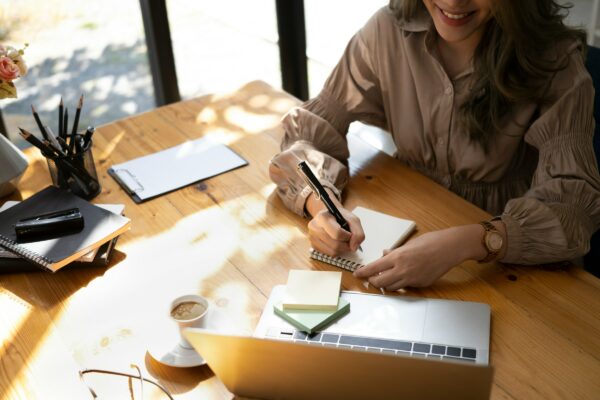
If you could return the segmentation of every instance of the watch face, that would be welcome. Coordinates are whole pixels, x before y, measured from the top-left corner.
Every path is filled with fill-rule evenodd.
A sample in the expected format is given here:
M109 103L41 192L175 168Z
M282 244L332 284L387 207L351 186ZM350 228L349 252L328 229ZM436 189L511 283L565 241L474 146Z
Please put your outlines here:
M502 235L496 232L489 232L486 236L486 244L489 250L495 252L499 251L502 247L503 242L503 238Z

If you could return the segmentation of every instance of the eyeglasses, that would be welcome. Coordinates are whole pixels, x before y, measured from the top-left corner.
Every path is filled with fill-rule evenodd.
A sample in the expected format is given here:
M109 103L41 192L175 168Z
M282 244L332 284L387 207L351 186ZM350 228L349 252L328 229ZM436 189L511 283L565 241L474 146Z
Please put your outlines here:
M129 378L131 395L133 399L133 390L131 386L132 379L138 379L140 383L140 394L143 399L143 385L145 381L157 387L162 390L170 400L174 400L172 396L166 388L159 383L146 378L142 374L140 368L134 364L130 364L131 368L133 368L137 371L137 375L114 371L98 369L85 369L79 371L79 375L81 380L86 386L95 400L98 396L96 393L85 380L84 375L92 373L106 374L110 375L121 376Z

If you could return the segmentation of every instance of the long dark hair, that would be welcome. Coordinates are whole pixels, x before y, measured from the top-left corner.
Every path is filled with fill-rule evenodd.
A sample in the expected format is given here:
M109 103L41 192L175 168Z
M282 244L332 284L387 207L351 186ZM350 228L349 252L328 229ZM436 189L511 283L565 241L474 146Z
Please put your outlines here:
M513 106L533 101L540 102L544 100L544 92L552 75L567 66L569 58L563 57L559 62L561 55L556 50L559 43L578 41L583 45L582 57L585 57L585 31L568 27L563 23L571 4L562 5L553 0L494 0L492 4L492 18L488 23L482 39L475 52L474 59L475 76L472 91L460 109L460 116L472 142L479 143L486 151L492 137L501 130L501 120L508 115ZM424 6L421 0L390 0L390 7L398 17L409 21Z

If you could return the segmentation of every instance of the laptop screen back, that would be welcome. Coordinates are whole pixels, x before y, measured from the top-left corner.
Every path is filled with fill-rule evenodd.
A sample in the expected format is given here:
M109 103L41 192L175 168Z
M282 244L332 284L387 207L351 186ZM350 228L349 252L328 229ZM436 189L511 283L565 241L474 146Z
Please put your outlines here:
M187 329L184 334L197 351L204 357L212 370L231 392L239 396L272 399L342 398L348 399L385 398L395 399L402 398L437 399L442 398L483 399L489 397L493 372L491 367L474 364L391 355L273 340L222 334L200 329Z

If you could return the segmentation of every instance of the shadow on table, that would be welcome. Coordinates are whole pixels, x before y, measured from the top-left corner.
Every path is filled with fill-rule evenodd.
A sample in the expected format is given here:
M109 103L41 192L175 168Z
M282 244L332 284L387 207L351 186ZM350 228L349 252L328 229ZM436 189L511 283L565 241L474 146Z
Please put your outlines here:
M199 384L204 381L214 377L214 374L207 365L188 368L183 368L173 367L162 364L151 357L149 353L145 354L145 365L149 374L160 383L172 394L179 394L188 392L192 390Z

